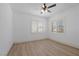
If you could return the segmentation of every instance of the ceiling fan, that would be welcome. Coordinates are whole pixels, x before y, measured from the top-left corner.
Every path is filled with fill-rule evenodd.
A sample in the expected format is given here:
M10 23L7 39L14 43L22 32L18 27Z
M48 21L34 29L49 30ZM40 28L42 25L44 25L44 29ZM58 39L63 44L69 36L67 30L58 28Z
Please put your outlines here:
M50 10L47 9L49 9L56 6L56 4L55 4L48 6L47 7L46 3L42 3L44 4L41 6L41 14L45 13L46 12L52 13L51 12Z

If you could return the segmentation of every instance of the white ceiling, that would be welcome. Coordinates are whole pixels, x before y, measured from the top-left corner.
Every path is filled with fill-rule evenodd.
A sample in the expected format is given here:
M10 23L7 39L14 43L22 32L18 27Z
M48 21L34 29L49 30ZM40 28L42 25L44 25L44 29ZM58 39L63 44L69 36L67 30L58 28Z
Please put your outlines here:
M78 3L56 3L56 7L50 8L49 10L53 13L47 13L43 14L39 13L41 12L41 7L42 3L12 3L10 4L13 11L15 13L28 14L36 15L37 16L48 17L55 13L62 12L69 9L70 8L74 7L79 5ZM54 3L47 3L47 6L49 6L53 4Z

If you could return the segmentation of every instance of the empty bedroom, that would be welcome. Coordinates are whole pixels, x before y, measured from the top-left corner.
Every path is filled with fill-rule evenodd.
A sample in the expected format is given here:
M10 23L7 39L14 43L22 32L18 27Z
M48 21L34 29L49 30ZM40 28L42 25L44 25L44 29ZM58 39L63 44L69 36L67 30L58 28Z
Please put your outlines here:
M0 3L0 56L79 56L79 3Z

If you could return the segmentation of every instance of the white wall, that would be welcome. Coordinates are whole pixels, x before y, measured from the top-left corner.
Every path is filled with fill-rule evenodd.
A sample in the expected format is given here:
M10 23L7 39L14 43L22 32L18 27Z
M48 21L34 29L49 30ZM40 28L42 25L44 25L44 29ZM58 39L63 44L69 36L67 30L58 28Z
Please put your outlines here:
M49 21L49 38L53 40L55 40L61 42L65 44L67 44L74 47L79 48L79 6L75 6L77 7L74 7L64 11L64 12L53 15L52 16ZM63 19L65 32L63 33L55 33L51 32L51 22L55 20L61 20L59 19Z
M7 54L13 43L12 40L12 12L9 5L7 4L2 4L4 3L0 4L0 55L7 55Z
M40 17L39 17L32 15L26 14L14 13L14 18L13 23L14 27L13 25L14 36L14 40L15 44L17 42L23 42L30 41L37 40L45 38L47 38L47 29L45 32L41 33L32 33L31 29L31 25L33 24L31 24L33 20L35 20L43 22L47 25L46 22L46 20ZM46 26L46 28L47 28L47 27Z

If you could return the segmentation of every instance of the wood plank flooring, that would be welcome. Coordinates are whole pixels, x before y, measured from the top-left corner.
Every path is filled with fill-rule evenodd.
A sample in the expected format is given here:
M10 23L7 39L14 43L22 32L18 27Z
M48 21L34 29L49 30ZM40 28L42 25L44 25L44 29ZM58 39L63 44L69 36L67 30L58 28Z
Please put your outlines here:
M54 41L47 39L42 40L34 41L23 43L14 44L12 48L9 52L8 56L79 56L79 49L74 48L63 44L58 43Z

